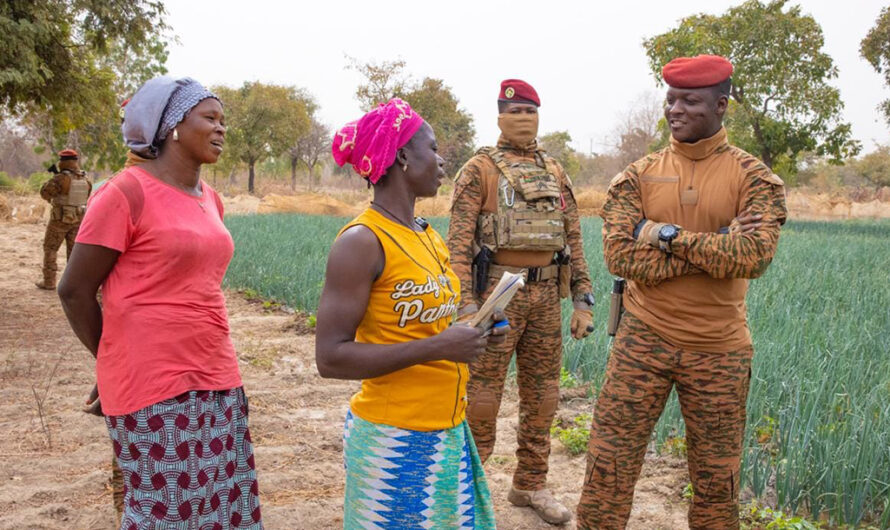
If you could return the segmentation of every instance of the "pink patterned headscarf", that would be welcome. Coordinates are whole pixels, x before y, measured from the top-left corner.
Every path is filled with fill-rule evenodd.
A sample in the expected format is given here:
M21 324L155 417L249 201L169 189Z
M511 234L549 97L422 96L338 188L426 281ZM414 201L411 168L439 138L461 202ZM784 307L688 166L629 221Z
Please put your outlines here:
M399 148L403 147L419 129L423 123L423 118L412 109L408 103L398 98L394 98L385 104L381 104L358 120L348 123L335 134L332 143L332 152L335 162L341 167L350 162L358 174L376 184L394 162Z

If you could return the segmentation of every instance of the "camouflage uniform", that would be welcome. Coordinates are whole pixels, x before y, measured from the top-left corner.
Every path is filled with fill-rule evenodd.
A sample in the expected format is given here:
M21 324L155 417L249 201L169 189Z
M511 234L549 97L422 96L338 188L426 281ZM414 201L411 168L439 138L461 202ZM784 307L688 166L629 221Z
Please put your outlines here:
M681 203L680 184L684 178L681 161L664 161L675 154L672 146L634 163L612 181L603 210L604 253L611 273L628 278L628 292L637 298L632 308L625 312L614 340L603 386L599 394L592 423L584 486L577 513L579 528L600 529L624 529L630 513L635 486L650 437L672 388L675 384L686 426L689 470L694 492L689 518L690 529L739 529L738 506L740 460L746 417L746 404L753 351L745 320L744 297L748 278L756 278L766 270L776 251L780 227L786 216L783 183L754 157L726 143L723 131L722 140L715 134L714 149L691 161L692 165L708 163L709 157L719 158L720 175L700 175L699 180L714 186L715 197L722 194L734 210L708 219L714 225L696 232L683 227L667 253L633 237L634 226L660 208L651 201L671 202L670 207L688 217L699 208L711 213L709 201ZM724 337L731 337L733 342L720 341L719 331L711 335L711 323L689 319L682 333L666 338L675 331L661 321L703 309L692 304L654 307L645 303L662 289L699 288L704 281L714 291L725 285L728 305L742 315L730 315ZM748 235L715 233L743 210L763 215L763 225ZM706 289L696 294L701 300L698 306L708 306L712 292ZM680 219L658 218L657 221L681 224ZM672 175L664 176L656 169L659 165ZM741 339L733 338L741 325Z
M521 490L540 490L545 487L550 447L550 428L558 405L559 377L562 360L562 344L559 291L555 274L542 274L544 279L530 282L519 291L505 311L512 327L504 343L491 346L470 365L467 418L483 463L491 454L495 443L496 420L509 363L515 349L520 399L520 416L517 454L518 462L513 481L514 487ZM456 179L448 238L453 268L461 280L461 300L465 304L482 302L473 292L472 261L480 244L477 233L480 217L487 212L484 206L491 198L491 190L499 194L496 184L501 174L490 156L478 153L460 171ZM571 291L575 294L589 293L592 289L583 253L580 223L570 181L559 164L551 159L549 167L554 167L564 213L565 242L571 250ZM535 150L518 150L502 138L497 144L507 163L536 163ZM522 267L492 266L483 298L488 296L504 270L519 271ZM544 256L547 263L552 262L553 252Z
M71 167L63 167L60 172L44 184L40 191L41 197L51 203L51 217L47 226L43 246L44 251L43 268L43 280L36 285L41 288L54 289L56 284L57 260L57 252L62 243L66 243L66 259L70 256L80 224L84 215L86 200L90 193L92 186L85 174L72 163ZM86 191L83 195L82 205L70 205L66 204L73 183L78 186L78 181L86 183Z

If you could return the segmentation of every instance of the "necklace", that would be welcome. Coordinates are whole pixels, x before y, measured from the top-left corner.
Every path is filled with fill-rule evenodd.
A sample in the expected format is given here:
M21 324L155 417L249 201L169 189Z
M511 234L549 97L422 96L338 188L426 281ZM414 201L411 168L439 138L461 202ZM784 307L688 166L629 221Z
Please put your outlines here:
M430 245L427 245L414 229L414 224L421 224L415 222L410 224L406 223L385 207L371 200L371 204L386 213L394 219L400 224L410 229L415 236L430 256L433 257L441 272L437 279L442 283L446 285L453 291L450 280L447 278L446 269L442 261L428 232L424 228L424 232Z

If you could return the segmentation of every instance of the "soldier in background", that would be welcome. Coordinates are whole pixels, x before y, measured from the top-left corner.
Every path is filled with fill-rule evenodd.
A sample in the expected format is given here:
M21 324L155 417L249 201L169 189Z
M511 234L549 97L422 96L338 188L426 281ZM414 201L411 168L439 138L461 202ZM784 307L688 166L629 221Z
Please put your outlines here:
M592 288L583 252L580 225L571 182L559 163L536 145L540 100L534 88L522 81L510 78L501 84L498 125L502 132L496 147L484 147L462 167L456 178L448 237L452 266L461 281L461 314L472 313L489 294L504 271L525 273L527 282L505 309L511 328L505 343L491 346L470 365L467 418L483 462L491 455L495 442L497 416L511 358L515 350L520 401L517 466L508 500L516 506L531 506L542 519L554 525L569 521L572 515L546 488L550 442L550 430L559 400L559 378L562 365L562 344L560 298L571 296L575 305L570 324L573 338L582 339L592 331Z
M49 170L56 174L42 186L40 192L41 197L51 203L51 216L45 234L44 244L43 279L35 283L39 289L54 290L56 286L57 252L63 241L66 243L66 257L70 256L80 224L83 218L88 198L92 189L92 185L85 172L80 169L78 162L78 153L70 148L59 152L60 161Z
M630 514L634 490L653 429L675 385L686 428L689 473L694 493L688 517L690 530L739 529L738 501L740 464L753 350L746 315L745 298L749 280L763 275L774 256L786 214L783 182L755 157L729 144L722 124L731 88L732 64L721 56L674 59L661 70L668 87L664 113L672 134L669 147L638 160L612 180L602 212L604 257L611 273L627 278L623 314L614 339L604 381L596 402L588 449L585 481L578 509L578 528L599 530L624 529Z

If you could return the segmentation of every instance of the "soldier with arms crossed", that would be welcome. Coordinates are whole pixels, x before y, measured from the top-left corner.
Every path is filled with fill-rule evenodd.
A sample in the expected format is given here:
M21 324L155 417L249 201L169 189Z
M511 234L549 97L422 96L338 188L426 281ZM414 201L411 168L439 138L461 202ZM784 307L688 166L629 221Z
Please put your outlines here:
M745 298L749 280L763 274L773 258L786 215L783 182L755 157L729 144L722 123L731 86L732 63L718 55L674 59L661 70L668 88L664 113L672 134L669 146L634 163L612 180L603 209L604 256L610 271L629 280L623 304L626 308L614 339L602 389L596 403L588 451L585 481L578 511L579 529L624 529L630 513L635 484L655 424L675 384L686 426L689 471L695 494L689 510L690 529L739 529L738 506L739 474L753 348L746 318Z

